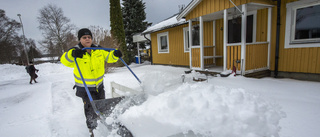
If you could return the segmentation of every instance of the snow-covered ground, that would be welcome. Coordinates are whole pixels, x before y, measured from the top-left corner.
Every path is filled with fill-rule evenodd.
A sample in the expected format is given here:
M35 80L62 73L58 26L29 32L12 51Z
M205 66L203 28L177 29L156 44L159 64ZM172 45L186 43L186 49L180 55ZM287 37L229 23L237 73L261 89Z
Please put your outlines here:
M137 90L142 90L147 94L148 98L143 104L129 108L126 112L119 116L118 120L125 124L136 137L212 136L217 137L270 137L274 136L287 137L320 137L320 131L320 106L320 82L315 82L294 80L290 79L278 79L270 78L256 79L241 77L209 77L208 81L196 82L192 80L193 76L200 76L196 73L186 74L183 83L181 78L186 68L155 65L138 65L134 64L130 66L143 83L141 86L126 67L118 68L106 75L104 83L107 94L107 98L111 97L110 90L110 81L115 82ZM85 137L89 136L88 130L85 123L82 100L75 96L75 92L72 88L74 84L72 70L60 64L45 63L34 66L39 70L38 83L30 85L28 75L23 66L5 64L0 66L0 137ZM104 126L100 124L95 132L95 136L109 136Z

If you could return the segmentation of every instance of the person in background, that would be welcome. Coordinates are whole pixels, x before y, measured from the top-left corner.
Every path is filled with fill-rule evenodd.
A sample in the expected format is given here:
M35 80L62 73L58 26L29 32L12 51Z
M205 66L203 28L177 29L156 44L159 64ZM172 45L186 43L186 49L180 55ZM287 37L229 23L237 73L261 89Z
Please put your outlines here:
M105 72L105 62L110 63L116 63L121 56L122 58L122 54L120 50L104 51L106 50L93 50L89 49L81 50L86 47L102 47L93 44L92 38L92 34L90 30L86 28L78 30L78 38L80 42L78 44L67 51L62 55L60 60L62 64L68 67L74 68L73 72L75 83L76 92L76 96L81 97L83 101L84 105L84 110L86 119L86 123L90 133L91 137L94 137L93 131L97 126L97 122L98 116L94 111L87 94L85 90L85 87L80 75L79 71L75 63L74 58L77 58L77 63L81 71L83 77L91 95L93 100L105 99L105 93L103 81L104 76Z
M33 62L30 61L28 66L26 67L28 74L29 72L30 78L30 82L29 82L31 85L33 80L35 83L39 83L36 81L36 78L39 76L36 74L36 70L38 73L39 70L35 68Z

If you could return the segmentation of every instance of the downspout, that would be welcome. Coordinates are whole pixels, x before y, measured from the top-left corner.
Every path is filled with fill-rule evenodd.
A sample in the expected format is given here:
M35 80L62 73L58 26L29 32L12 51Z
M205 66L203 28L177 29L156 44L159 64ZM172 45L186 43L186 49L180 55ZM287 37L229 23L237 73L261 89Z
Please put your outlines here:
M277 78L278 76L278 70L279 54L279 47L280 31L280 17L281 13L280 15L281 4L281 0L277 0L277 21L276 36L276 43L275 58L275 64L274 77Z
M150 44L150 56L151 64L153 65L152 52L152 45L151 40L146 37L146 34L144 34L144 38L148 40Z

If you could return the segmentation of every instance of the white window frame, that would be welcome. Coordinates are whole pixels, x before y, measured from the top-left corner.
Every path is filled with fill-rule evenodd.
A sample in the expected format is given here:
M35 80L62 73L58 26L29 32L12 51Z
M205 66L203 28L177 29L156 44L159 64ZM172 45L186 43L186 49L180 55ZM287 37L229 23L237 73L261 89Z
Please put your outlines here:
M157 38L158 48L158 53L169 53L169 33L168 32L165 32L157 34ZM168 49L166 50L162 50L161 47L161 41L160 37L163 37L161 36L166 36L167 38L167 43Z
M320 1L318 0L304 0L302 1L298 1L290 3L289 2L286 6L287 10L286 15L286 22L285 41L285 48L301 48L316 47L320 47L320 41L314 42L311 41L313 40L294 40L295 28L295 24L296 10L302 8L311 6L316 5L320 5Z
M252 32L253 34L252 38L252 42L249 43L255 43L256 41L256 33L257 19L257 11L249 11L251 12L247 12L247 16L253 15L253 32ZM241 45L241 41L238 43L227 43L227 45ZM233 19L233 16L228 16L228 21ZM227 39L228 41L228 38Z
M184 51L185 53L190 51L190 50L191 44L190 46L189 40L190 39L190 38L189 37L189 27L185 27L184 29L183 27L183 31L184 43ZM187 44L189 43L189 48ZM188 36L188 39L186 39ZM186 33L187 31L188 33Z

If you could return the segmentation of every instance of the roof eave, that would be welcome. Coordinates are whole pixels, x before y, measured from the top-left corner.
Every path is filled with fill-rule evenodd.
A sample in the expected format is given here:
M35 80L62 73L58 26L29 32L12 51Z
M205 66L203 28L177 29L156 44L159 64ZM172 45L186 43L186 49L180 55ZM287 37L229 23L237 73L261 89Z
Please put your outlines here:
M171 28L181 25L188 23L186 22L181 22L179 23L178 23L167 26L157 29L144 32L140 33L143 34L149 34L159 31Z
M195 8L195 6L199 4L202 0L193 0L192 2L191 0L191 4L190 2L187 7L177 16L177 20L179 21L183 18Z

